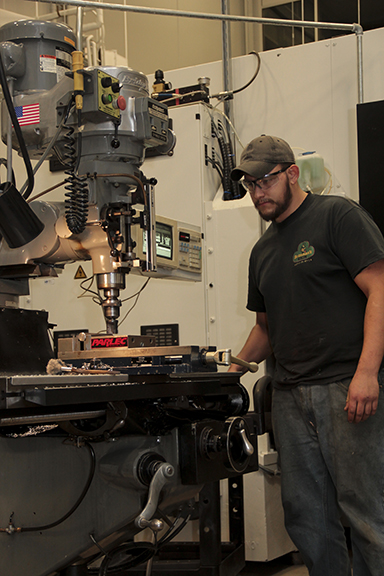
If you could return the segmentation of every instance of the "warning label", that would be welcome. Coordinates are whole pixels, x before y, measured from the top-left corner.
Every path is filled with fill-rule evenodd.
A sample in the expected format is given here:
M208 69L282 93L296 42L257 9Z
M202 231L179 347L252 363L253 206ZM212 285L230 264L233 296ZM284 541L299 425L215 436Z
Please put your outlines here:
M40 55L40 71L42 72L55 73L56 75L56 56L48 55Z
M83 268L81 267L83 266L79 266L74 277L74 279L85 279L87 277Z

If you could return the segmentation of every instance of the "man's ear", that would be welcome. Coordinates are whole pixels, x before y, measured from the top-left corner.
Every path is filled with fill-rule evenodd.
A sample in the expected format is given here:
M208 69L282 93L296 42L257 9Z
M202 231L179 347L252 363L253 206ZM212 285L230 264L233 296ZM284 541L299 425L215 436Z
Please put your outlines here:
M287 170L287 174L289 179L289 183L292 185L296 184L299 178L300 172L299 168L296 164L292 164Z

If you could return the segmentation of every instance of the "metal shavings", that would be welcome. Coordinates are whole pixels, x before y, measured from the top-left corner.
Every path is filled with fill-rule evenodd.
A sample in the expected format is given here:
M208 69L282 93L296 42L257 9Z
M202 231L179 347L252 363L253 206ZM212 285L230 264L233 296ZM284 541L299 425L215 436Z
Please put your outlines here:
M7 437L18 438L31 436L35 436L52 430L58 427L58 425L56 424L47 425L29 426L28 425L28 430L22 433L15 433L7 434Z

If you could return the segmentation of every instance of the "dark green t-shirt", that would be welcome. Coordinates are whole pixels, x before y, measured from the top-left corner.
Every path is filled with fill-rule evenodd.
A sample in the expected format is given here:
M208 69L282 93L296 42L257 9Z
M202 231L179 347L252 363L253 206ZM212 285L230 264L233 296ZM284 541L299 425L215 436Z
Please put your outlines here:
M353 280L364 268L384 257L384 238L369 214L352 200L334 196L318 196L309 194L299 208L282 223L273 222L252 250L249 267L249 287L247 308L253 311L267 313L270 338L276 362L275 382L279 386L293 386L299 383L314 382L325 383L353 376L361 352L363 337L363 326L366 298Z

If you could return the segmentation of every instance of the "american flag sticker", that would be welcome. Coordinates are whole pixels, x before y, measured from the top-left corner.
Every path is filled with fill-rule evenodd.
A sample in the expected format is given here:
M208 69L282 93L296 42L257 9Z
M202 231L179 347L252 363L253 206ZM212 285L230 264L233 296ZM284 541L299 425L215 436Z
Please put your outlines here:
M37 124L40 122L40 116L39 103L21 106L16 106L15 109L16 115L18 119L20 126L24 126L28 125Z

